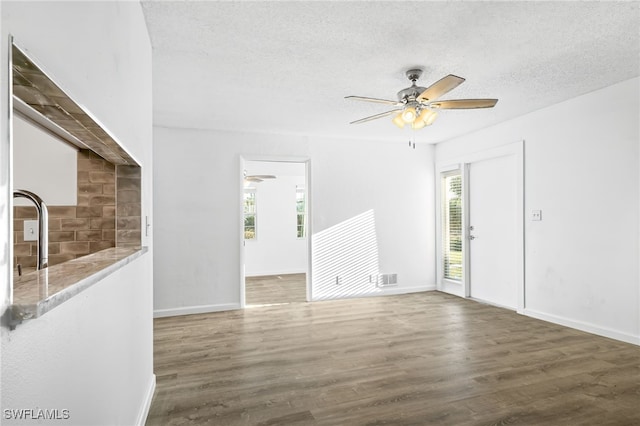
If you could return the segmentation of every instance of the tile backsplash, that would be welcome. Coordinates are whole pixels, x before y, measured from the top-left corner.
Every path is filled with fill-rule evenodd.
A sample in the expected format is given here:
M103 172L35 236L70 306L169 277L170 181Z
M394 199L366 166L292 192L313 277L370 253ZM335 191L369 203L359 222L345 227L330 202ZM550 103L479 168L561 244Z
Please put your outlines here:
M79 150L77 168L77 206L48 206L49 220L49 266L51 266L111 247L137 247L141 245L141 210L140 193L141 175L139 166L117 166L103 159L90 150ZM14 206L14 269L20 264L24 273L35 270L37 258L37 241L25 242L23 236L24 220L37 219L36 208L29 206Z

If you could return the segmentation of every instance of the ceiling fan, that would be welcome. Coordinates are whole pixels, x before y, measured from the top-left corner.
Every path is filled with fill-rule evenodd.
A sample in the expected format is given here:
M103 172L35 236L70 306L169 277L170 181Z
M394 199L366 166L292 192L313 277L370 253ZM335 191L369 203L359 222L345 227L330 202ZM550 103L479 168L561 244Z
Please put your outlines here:
M433 123L437 117L439 109L465 109L490 108L496 105L499 99L477 99L437 100L438 98L452 90L465 81L465 79L451 74L444 77L427 88L415 85L423 71L419 69L411 69L405 72L407 77L413 84L409 87L401 90L397 93L398 101L358 96L346 96L345 99L350 99L392 105L396 107L395 109L353 121L349 124L357 124L395 114L392 122L401 128L408 124L414 129L420 129Z
M246 169L244 172L244 181L247 183L256 182L254 183L259 183L265 181L263 180L272 179L276 179L276 175L247 175Z

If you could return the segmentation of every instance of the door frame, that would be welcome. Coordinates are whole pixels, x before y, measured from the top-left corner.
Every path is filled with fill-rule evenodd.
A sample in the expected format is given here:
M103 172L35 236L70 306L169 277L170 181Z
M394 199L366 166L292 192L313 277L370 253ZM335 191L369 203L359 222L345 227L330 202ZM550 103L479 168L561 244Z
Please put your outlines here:
M245 309L246 305L246 285L245 264L246 260L245 251L244 228L244 170L248 161L267 162L302 163L305 165L305 199L307 214L306 233L307 237L306 252L307 250L306 279L306 301L312 301L311 272L312 246L311 242L312 230L312 219L311 172L311 159L308 157L288 157L278 156L248 155L244 154L239 156L238 193L238 198L239 224L238 233L240 241L239 247L240 283L240 309Z
M436 263L436 281L438 290L466 298L470 297L469 247L468 243L469 215L469 165L475 162L507 156L514 156L516 163L516 239L514 243L514 249L516 253L517 289L517 312L523 314L526 306L525 291L525 268L524 247L525 243L524 222L524 139L512 143L472 153L462 155L446 161L436 163L435 171L436 175ZM463 241L462 245L463 255L463 281L459 282L444 279L442 262L443 258L442 247L442 190L441 183L442 175L455 170L460 170L463 184Z

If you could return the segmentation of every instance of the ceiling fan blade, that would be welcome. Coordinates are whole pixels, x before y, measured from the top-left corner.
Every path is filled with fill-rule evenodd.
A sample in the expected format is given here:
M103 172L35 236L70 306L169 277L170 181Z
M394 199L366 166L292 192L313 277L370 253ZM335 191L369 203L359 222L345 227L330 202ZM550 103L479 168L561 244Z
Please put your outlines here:
M450 74L436 82L430 86L420 94L417 98L418 101L425 100L431 101L436 99L452 90L465 81L464 78L453 75Z
M256 182L258 183L263 181L264 180L260 178L255 176L246 176L245 179L245 181L250 182Z
M490 108L496 105L499 99L461 99L457 100L447 100L434 102L430 103L431 108L444 109L467 109L486 108Z
M402 110L403 109L400 108L370 116L351 122L350 124L357 124L369 121L387 116L397 112L402 111Z
M248 177L254 178L263 179L276 179L276 176L274 175L251 175Z
M375 98L368 97L354 96L346 96L345 99L349 99L363 101L379 103L393 105L400 105L403 103L402 102L390 100Z

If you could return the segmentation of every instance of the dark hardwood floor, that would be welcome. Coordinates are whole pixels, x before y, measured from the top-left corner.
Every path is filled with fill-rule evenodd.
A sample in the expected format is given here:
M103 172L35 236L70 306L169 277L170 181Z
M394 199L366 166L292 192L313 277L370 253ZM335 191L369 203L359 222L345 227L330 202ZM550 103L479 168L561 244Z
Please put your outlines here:
M640 347L532 319L506 310L436 292L406 295L257 307L245 310L155 319L155 368L157 387L147 425L557 425L640 425Z

